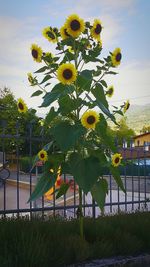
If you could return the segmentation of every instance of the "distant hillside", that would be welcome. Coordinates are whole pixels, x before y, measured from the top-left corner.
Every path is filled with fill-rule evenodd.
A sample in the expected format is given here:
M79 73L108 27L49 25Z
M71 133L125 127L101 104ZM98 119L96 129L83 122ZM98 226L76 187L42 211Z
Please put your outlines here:
M141 129L146 125L150 125L150 104L145 104L147 105L131 105L129 109L126 113L125 115L127 118L127 125L134 130L135 130L136 134L139 134ZM44 118L46 114L42 113L38 113L38 116ZM113 126L114 126L114 124L110 122L108 123ZM118 119L121 119L121 116L118 116Z
M142 129L144 125L150 125L150 104L145 104L147 105L131 105L129 109L126 113L127 121L128 126L135 130L138 134L139 133L141 129Z

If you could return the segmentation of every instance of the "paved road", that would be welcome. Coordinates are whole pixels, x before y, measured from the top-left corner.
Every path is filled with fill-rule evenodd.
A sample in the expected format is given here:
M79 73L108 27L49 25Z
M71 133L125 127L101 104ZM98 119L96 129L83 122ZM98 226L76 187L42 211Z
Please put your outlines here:
M122 180L126 189L126 191L131 192L131 191L144 193L145 192L150 193L150 176L141 176L137 177L136 175L135 177L129 176L125 176L127 177L122 177ZM116 183L113 178L106 176L105 178L107 179L108 183L109 189L117 190L118 188L117 184ZM25 174L21 172L19 174L19 180L21 181L30 182L30 176L29 174ZM11 171L11 174L9 179L13 179L16 180L17 178L17 174L15 171ZM32 175L32 183L35 184L37 180L37 177L34 175ZM72 179L73 177L69 175L66 175L67 180L68 179Z

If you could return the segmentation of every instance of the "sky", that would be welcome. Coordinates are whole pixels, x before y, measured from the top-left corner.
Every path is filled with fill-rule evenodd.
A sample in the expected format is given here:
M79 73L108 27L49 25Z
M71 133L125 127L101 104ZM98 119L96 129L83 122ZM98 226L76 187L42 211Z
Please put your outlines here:
M116 69L118 75L107 77L106 82L110 85L114 85L115 91L114 96L110 99L110 104L114 105L118 105L129 99L131 104L144 105L150 103L150 55L149 51L150 43L150 33L149 29L150 23L150 0L78 0L74 1L70 0L28 0L24 1L16 0L0 0L0 24L1 28L0 37L0 88L8 87L13 92L16 99L20 97L24 99L28 106L36 109L41 113L47 113L46 108L38 109L42 101L42 97L37 97L31 98L31 94L36 90L28 84L27 72L33 72L42 67L42 63L37 63L33 61L30 50L31 44L35 43L42 47L43 51L55 52L55 44L49 43L42 35L42 28L49 26L61 28L68 16L75 13L85 20L92 23L95 18L102 20L103 30L101 36L103 47L101 58L106 56L117 47L120 47L122 52L122 61L120 66Z

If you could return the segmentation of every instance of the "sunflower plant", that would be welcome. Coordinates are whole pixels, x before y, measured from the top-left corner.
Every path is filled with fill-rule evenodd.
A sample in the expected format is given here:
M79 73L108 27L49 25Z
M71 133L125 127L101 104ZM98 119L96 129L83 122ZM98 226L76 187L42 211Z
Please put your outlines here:
M71 174L78 185L79 189L80 232L83 237L83 229L82 224L83 220L82 211L82 192L86 194L90 192L102 211L103 209L106 195L108 191L108 185L107 180L103 178L104 169L108 168L119 186L124 192L124 187L118 171L118 167L121 163L122 158L116 147L113 139L108 130L108 120L110 120L115 124L117 124L115 116L117 114L123 115L129 106L129 101L120 107L113 106L110 111L108 100L114 93L114 86L108 86L103 77L116 74L115 68L121 63L122 54L120 48L116 48L105 58L100 58L102 49L101 32L103 28L101 21L96 18L93 23L86 22L76 14L72 14L66 20L60 29L51 27L44 28L42 32L44 37L55 46L56 53L52 56L51 52L45 52L36 44L31 45L31 54L34 60L43 65L35 73L35 75L43 74L42 80L38 81L37 76L33 76L29 73L28 78L31 85L40 87L32 95L32 97L43 94L43 101L40 106L50 108L45 119L45 124L49 124L49 133L53 137L53 141L45 145L41 150L36 157L35 162L40 159L44 161L44 172L37 184L29 200L32 201L41 196L51 188L53 187L56 182L58 169L61 167L61 173ZM56 196L61 196L66 193L69 187L63 183ZM50 152L52 146L58 147L56 151ZM49 171L53 168L53 172Z

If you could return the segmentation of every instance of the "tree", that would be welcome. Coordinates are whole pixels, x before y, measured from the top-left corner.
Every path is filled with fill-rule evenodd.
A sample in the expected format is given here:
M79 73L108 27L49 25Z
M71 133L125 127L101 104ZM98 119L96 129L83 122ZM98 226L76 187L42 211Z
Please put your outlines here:
M28 109L28 110L25 115L18 112L17 103L17 102L13 94L9 88L5 87L4 89L0 89L0 99L1 125L4 134L7 134L16 135L17 131L17 127L19 135L29 137L29 125L31 126L32 124L32 135L37 136L41 135L41 127L39 123L40 118L35 114L36 110L32 109ZM9 153L15 152L16 143L16 139L15 138L6 139L4 143L2 139L0 142L0 150L4 150ZM25 140L21 139L18 140L19 147L20 151L21 154L25 155L29 154L29 142L27 137ZM38 145L34 145L32 153L34 154L37 153L38 149L39 149Z
M141 134L144 133L150 132L150 125L144 125L140 132Z
M119 145L123 145L124 142L127 142L128 146L132 138L136 135L134 130L130 128L129 127L127 124L127 117L122 117L119 122L119 126L116 126L114 130L112 130L112 135L117 138L116 139L118 144Z

